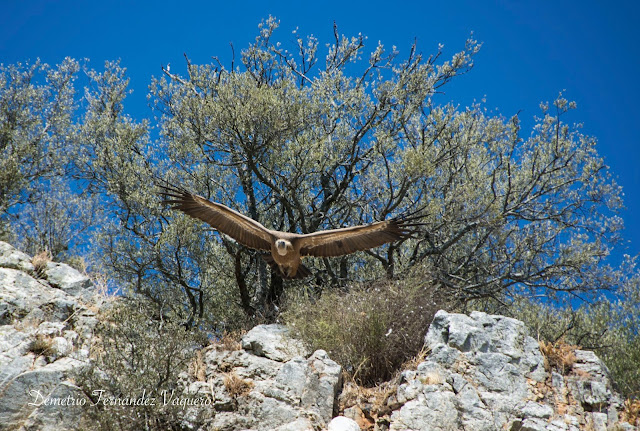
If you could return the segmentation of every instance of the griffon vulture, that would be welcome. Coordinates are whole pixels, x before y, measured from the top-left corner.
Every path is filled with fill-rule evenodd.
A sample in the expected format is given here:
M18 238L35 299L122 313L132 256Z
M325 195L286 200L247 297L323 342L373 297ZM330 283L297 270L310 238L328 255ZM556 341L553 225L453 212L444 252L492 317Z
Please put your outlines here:
M172 205L171 207L206 222L219 232L227 235L243 245L253 249L268 251L272 254L263 257L271 266L278 268L282 277L287 279L304 278L311 274L308 268L301 264L301 257L306 256L324 257L346 255L354 252L368 249L410 237L415 232L413 228L421 224L415 222L419 217L415 213L369 224L304 234L284 232L268 229L258 222L224 205L210 201L203 197L192 193L182 188L163 185L164 203Z

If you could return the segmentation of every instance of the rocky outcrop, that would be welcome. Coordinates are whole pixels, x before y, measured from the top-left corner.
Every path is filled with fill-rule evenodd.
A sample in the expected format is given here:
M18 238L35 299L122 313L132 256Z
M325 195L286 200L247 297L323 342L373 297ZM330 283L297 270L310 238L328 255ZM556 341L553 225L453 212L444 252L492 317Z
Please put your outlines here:
M614 390L607 368L593 352L576 350L573 364L563 371L553 368L541 352L538 342L529 336L523 323L514 319L474 312L467 316L439 311L425 336L426 355L382 389L356 390L373 396L349 397L353 385L341 382L341 367L323 351L310 352L281 325L260 325L248 332L237 346L215 344L197 352L192 372L184 373L177 385L183 393L207 400L205 404L185 409L184 426L191 429L206 430L348 431L489 430L528 431L636 429L619 421L622 401ZM0 241L0 430L75 430L87 426L83 419L91 407L73 380L73 375L88 364L92 331L96 324L102 300L86 277L67 265L50 262L33 267L31 257Z
M0 242L0 430L83 430L89 422L85 420L91 403L74 383L74 376L84 367L88 365L92 331L96 324L103 297L97 294L89 279L68 265L50 262L40 263L34 267L31 257L4 242ZM208 413L186 411L184 425L189 426L189 415L211 417L201 429L232 430L264 430L297 431L326 429L335 414L336 399L341 385L341 367L329 358L324 351L309 352L300 341L291 338L286 328L280 325L259 325L246 334L237 350L229 350L213 345L199 352L197 356L202 369L197 380L191 375L184 375L179 384L186 394L206 396Z
M259 325L247 333L242 339L242 349L229 351L212 345L203 351L202 358L206 371L203 380L192 383L188 390L191 394L196 393L213 398L214 416L205 428L223 431L254 430L300 431L326 429L333 416L341 380L341 367L327 356L326 352L319 350L310 355L300 342L289 337L287 329L280 325Z
M44 261L41 268L35 268L30 257L4 242L0 242L0 430L48 430L75 429L84 409L74 401L85 399L79 388L74 385L71 378L76 371L88 363L89 347L92 330L95 325L98 297L89 279L68 265ZM49 400L65 400L65 405L52 405Z
M470 316L438 311L424 340L429 353L416 369L402 372L396 387L384 399L390 413L370 425L375 429L424 431L437 430L483 430L536 431L634 429L631 425L618 422L622 401L613 389L608 370L593 352L575 350L575 364L563 374L551 369L541 353L538 342L528 335L523 323L515 319L472 311ZM356 406L346 410L347 414L362 423L363 409Z

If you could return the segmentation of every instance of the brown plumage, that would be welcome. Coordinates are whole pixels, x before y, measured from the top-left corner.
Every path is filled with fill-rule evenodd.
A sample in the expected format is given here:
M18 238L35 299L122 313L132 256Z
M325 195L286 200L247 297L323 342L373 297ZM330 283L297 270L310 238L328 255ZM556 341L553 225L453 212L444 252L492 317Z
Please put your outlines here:
M380 246L384 244L408 238L415 232L414 228L421 224L414 221L420 217L413 214L358 226L316 232L308 234L300 234L271 230L266 228L258 222L224 205L210 201L203 197L189 192L182 188L167 186L160 186L164 189L165 203L172 205L171 209L176 209L207 223L218 231L227 235L241 244L253 249L270 251L271 255L264 257L266 261L278 269L284 278L303 278L310 275L310 271L301 263L301 257L306 256L326 257L343 255Z

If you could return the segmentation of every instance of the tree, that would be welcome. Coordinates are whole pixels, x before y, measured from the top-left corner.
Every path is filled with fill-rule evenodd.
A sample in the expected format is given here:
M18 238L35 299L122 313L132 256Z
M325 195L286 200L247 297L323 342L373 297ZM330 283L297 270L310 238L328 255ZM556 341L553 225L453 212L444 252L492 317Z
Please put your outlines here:
M62 176L68 160L68 153L62 149L68 147L68 138L72 133L72 117L75 111L74 96L75 91L73 83L79 68L78 62L67 58L56 69L38 61L33 64L0 65L0 215L5 231L11 218L16 217L16 207L32 202L43 181Z
M0 65L0 231L3 237L33 255L46 251L56 260L70 260L83 253L78 249L87 244L87 232L101 223L100 208L96 196L84 196L69 175L69 165L75 156L73 144L77 126L75 122L77 107L75 83L80 69L79 63L67 57L60 65L52 67L39 61L32 64Z
M10 227L12 236L11 242L31 255L35 255L43 251L49 252L51 258L57 261L64 260L71 262L75 258L83 259L83 255L87 254L86 248L94 231L104 222L104 213L100 197L80 190L73 190L71 181L67 178L60 176L39 184L38 188L32 191L29 204L18 205L20 215L11 220Z
M154 183L165 179L239 210L272 229L306 232L368 222L424 206L424 234L416 239L351 256L313 261L315 279L303 282L322 289L380 277L402 277L409 271L427 273L462 303L472 300L501 301L515 294L589 293L614 287L615 273L603 263L623 224L615 212L621 205L620 192L595 148L596 142L562 120L574 106L561 96L536 119L531 135L524 137L518 116L507 118L490 115L479 104L465 109L437 103L442 86L470 69L480 45L472 40L448 61L442 61L442 51L425 58L413 45L405 59L378 44L365 61L365 37L342 37L334 27L334 39L321 62L318 40L298 37L294 55L272 40L279 23L271 18L262 24L257 38L228 69L216 60L212 64L194 65L187 57L185 77L164 68L164 76L153 80L150 96L161 126L159 139L151 139L147 121L138 123L122 112L127 83L124 70L117 63L108 63L104 73L90 72L92 84L87 91L88 106L78 141L83 155L76 164L77 174L92 191L106 194L115 221L104 230L101 252L113 275L137 291L172 309L191 324L205 321L219 328L246 316L266 315L277 306L286 284L255 253L183 216L161 208ZM302 287L303 283L290 282L288 288Z
M489 117L477 106L458 113L450 107L432 109L430 118L417 122L410 130L406 155L410 168L430 173L422 177L420 189L429 199L433 226L425 238L426 247L416 247L411 258L419 261L426 258L442 283L452 289L463 299L499 297L507 293L525 292L551 294L555 292L589 292L614 287L615 273L603 263L612 246L618 242L623 221L614 213L622 206L620 189L611 179L606 166L595 150L596 142L560 120L574 105L560 96L554 103L554 114L543 104L543 116L537 119L531 136L522 139L518 116L508 119Z

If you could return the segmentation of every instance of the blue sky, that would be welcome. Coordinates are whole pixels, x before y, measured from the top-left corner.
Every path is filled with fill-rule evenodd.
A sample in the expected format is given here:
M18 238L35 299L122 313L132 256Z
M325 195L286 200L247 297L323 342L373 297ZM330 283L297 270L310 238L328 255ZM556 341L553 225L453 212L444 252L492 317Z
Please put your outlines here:
M232 54L228 44L233 43L237 51L247 46L257 33L257 24L271 14L282 22L276 39L286 42L293 39L291 31L297 27L302 34L314 34L322 43L331 41L333 21L345 35L365 34L371 47L380 40L387 46L395 45L405 55L413 40L417 40L419 50L428 55L436 51L439 43L444 44L446 56L459 51L470 33L483 44L472 71L444 88L447 97L463 106L486 97L486 107L508 116L520 111L523 121L538 114L540 101L552 101L563 89L567 98L577 102L578 110L572 112L566 121L584 124L584 132L598 138L600 151L625 193L626 209L622 214L627 227L624 237L631 242L623 252L633 255L640 253L640 83L637 77L640 71L640 2L628 1L419 1L388 2L372 1L291 2L228 2L167 2L0 0L0 63L11 63L38 59L56 65L66 56L90 59L92 67L101 68L105 60L119 59L128 70L133 91L128 106L130 113L138 119L148 115L146 95L151 76L161 74L160 65L183 66L185 52L194 63L207 62L215 55L228 65Z

